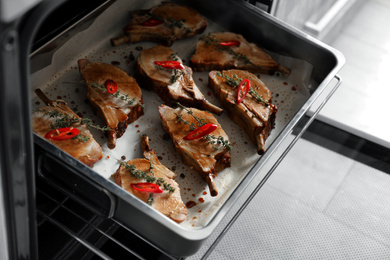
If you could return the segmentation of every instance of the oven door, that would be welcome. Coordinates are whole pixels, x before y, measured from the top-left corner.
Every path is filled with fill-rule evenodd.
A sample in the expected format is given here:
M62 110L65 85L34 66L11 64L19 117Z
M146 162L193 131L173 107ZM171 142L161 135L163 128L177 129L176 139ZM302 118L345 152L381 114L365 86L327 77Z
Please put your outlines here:
M35 187L33 153L33 141L31 129L29 83L29 64L28 60L33 37L44 18L64 1L18 0L0 0L0 117L2 122L0 126L0 224L0 259L36 259L38 255L35 202Z

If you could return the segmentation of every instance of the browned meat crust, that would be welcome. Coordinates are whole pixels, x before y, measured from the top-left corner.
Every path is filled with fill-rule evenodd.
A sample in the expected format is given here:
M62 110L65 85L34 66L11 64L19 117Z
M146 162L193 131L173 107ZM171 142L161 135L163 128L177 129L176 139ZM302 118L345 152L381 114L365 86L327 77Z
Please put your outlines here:
M192 140L183 140L184 137L191 132L190 124L198 125L195 116L206 123L216 124L218 126L216 130L210 134L217 138L219 137L228 143L228 137L214 116L210 113L193 108L178 108L174 109L165 105L160 105L159 111L164 130L170 135L172 139L177 152L181 154L184 163L192 167L201 174L209 186L211 195L216 196L218 192L214 182L214 175L226 168L231 166L230 146L218 144L213 144L205 138L201 138Z
M89 166L91 166L102 158L103 156L102 150L99 144L94 140L92 135L85 125L78 123L76 123L71 126L79 130L79 135L89 139L85 142L73 139L63 140L56 140L44 139L51 143L69 154L75 158ZM35 133L43 138L44 138L47 133L53 130L51 124L55 122L56 118L50 117L49 115L45 115L46 112L58 112L60 118L66 115L79 119L81 118L68 107L66 102L62 100L50 101L38 88L36 93L48 106L42 108L38 111L34 112L32 116L32 128Z
M222 32L218 33L212 33L201 37L197 44L195 53L191 58L191 67L196 71L226 70L231 69L239 69L269 74L279 71L287 76L290 72L289 69L280 65L268 54L262 49L257 46L253 43L249 43L242 35L229 32ZM224 46L219 43L235 42L233 41L239 42L239 46Z
M114 65L102 63L93 63L85 59L78 60L78 63L80 72L88 88L87 97L90 101L95 111L106 123L111 128L108 132L108 147L111 149L115 148L116 144L116 139L123 135L128 125L136 120L144 114L143 107L142 92L135 79L127 74L127 73ZM110 94L105 89L104 85L107 80L112 80L117 83L118 91L116 94L117 96Z
M143 50L140 54L137 60L137 78L143 87L151 89L158 94L165 104L173 106L178 102L186 106L196 107L201 109L205 109L219 115L222 113L222 109L210 103L200 91L196 85L192 77L192 68L185 66L183 70L175 69L169 69L159 68L153 61L168 61L175 60L182 63L181 59L176 55L174 53L172 49L165 46L159 45L152 48Z
M172 3L165 2L148 10L139 10L132 12L132 18L129 24L124 29L124 34L119 37L111 39L111 45L116 46L127 43L132 43L142 41L150 41L165 44L170 46L175 40L181 39L198 34L202 33L207 26L207 21L195 10L188 7ZM144 23L150 19L156 19L162 22L162 23L155 26L145 26Z
M155 152L149 147L149 140L147 136L142 136L142 148L145 159L136 159L130 160L120 166L114 175L115 182L123 188L146 203L151 202L151 206L166 216L179 223L185 220L187 216L187 210L181 198L179 185L173 180L177 175L160 163ZM175 189L172 193L166 190L162 193L156 193L152 195L152 202L150 198L150 193L135 190L129 185L132 183L146 182L145 179L141 179L134 176L128 168L125 166L133 166L138 170L148 173L152 170L153 172L153 176L157 179L162 178L165 184Z
M209 86L213 91L214 95L218 98L221 103L227 110L231 119L244 129L251 139L256 145L258 154L263 154L265 150L264 148L265 142L271 131L274 127L277 108L271 104L272 93L260 79L250 72L239 70L229 70L225 71L211 71L209 74ZM251 87L264 102L257 100L254 95L248 94L240 104L237 104L237 88L227 83L227 78L234 78L235 76L241 80L248 79Z

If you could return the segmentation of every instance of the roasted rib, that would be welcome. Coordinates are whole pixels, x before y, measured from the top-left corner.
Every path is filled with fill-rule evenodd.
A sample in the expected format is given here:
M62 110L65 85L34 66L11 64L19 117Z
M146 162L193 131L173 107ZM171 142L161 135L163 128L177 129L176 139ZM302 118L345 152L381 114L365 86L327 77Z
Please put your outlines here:
M135 79L127 74L125 71L111 64L99 63L93 63L86 59L80 59L78 62L80 72L88 88L87 97L90 101L95 111L106 123L111 129L108 133L109 140L107 145L111 149L115 148L116 144L116 139L122 136L126 130L128 124L132 123L144 114L143 107L142 92ZM113 81L117 86L117 91L111 95L106 88L106 86L108 81Z
M277 109L271 102L272 97L272 93L260 79L250 72L239 70L229 70L227 71L211 71L209 74L209 86L221 103L227 110L231 119L244 129L251 139L256 145L258 154L263 154L265 150L264 148L266 140L274 126ZM249 79L251 89L242 102L238 104L237 99L237 86L245 79Z
M176 150L182 155L182 159L184 163L194 168L206 181L210 189L211 196L215 196L219 193L214 182L214 175L227 167L231 167L230 145L228 137L213 115L207 112L199 110L195 108L188 108L181 106L175 109L165 105L160 105L159 111L164 130L171 136ZM218 128L207 136L192 140L186 140L184 139L192 130L198 128L205 123L216 124Z
M36 89L36 93L43 102L48 105L33 113L32 118L32 128L35 133L51 143L87 165L91 166L102 158L103 154L100 145L94 140L92 135L85 125L80 123L81 118L70 109L65 101L61 100L52 101L46 97L40 89ZM77 128L79 131L78 138L74 138L63 140L54 140L44 137L55 128L70 127Z
M174 53L172 49L165 46L159 45L152 48L143 50L138 57L137 62L137 79L142 87L152 89L167 105L174 106L178 102L179 102L186 106L196 107L201 109L205 109L219 115L222 113L222 109L210 103L200 91L196 85L192 77L192 69L182 64L182 60L176 55ZM154 63L160 61L173 61L179 63L182 67L182 69L171 69L160 66Z
M146 203L150 204L154 208L171 219L179 223L185 220L187 216L187 210L181 198L179 185L173 180L177 175L160 163L155 152L149 147L149 138L146 136L142 136L142 148L145 159L135 159L122 163L114 175L115 182L120 186ZM164 191L161 193L153 193L136 190L130 185L132 184L148 182L151 183L159 182L161 187ZM144 173L150 177L154 178L153 182L149 179L138 177Z
M229 32L220 32L218 33L211 33L201 37L197 44L195 53L191 58L191 67L196 71L226 70L231 69L239 69L262 73L271 74L279 70L282 74L288 75L290 70L276 62L273 58L262 49L257 46L256 44L247 42L245 38L242 35Z
M127 43L132 43L142 41L150 41L165 44L170 46L175 40L182 39L191 36L202 33L207 26L206 20L195 10L188 7L172 3L165 2L148 10L139 10L132 12L132 18L129 24L123 29L124 33L122 36L111 39L111 45L116 46Z

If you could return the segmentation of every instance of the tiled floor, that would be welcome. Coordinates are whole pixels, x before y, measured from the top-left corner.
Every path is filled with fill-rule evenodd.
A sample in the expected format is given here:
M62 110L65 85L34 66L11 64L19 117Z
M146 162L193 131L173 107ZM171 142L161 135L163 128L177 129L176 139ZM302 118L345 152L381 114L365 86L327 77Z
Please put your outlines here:
M345 146L349 140L345 139L340 145L336 142L329 144L332 140L315 136L310 130L294 147L228 232L211 254L208 259L390 259L390 208L388 204L390 197L390 177L386 169L387 173L367 165L377 160L368 155L362 155L355 150ZM320 145L324 142L328 142L328 148Z
M208 259L369 259L390 259L390 172L387 164L389 156L384 153L383 157L387 162L375 159L375 150L368 149L367 155L358 151L364 145L362 140L355 143L354 138L333 138L331 133L327 139L310 132L315 130L315 126L298 142L213 251ZM385 75L389 74L390 68L386 67L390 59L384 60L383 55L390 58L390 31L387 27L390 23L390 1L376 0L366 2L362 9L334 42L334 46L345 54L348 62L340 73L344 80L342 86L325 110L325 116L333 115L337 110L340 121L348 114L352 114L356 117L377 124L382 128L368 134L382 134L387 122L388 115L380 122L376 121L372 112L378 108L385 109L390 91ZM360 121L345 117L342 123L354 129ZM367 92L383 90L384 95L376 95L375 99ZM340 101L349 97L352 101L346 106ZM377 107L371 105L380 102ZM387 73L381 68L388 68ZM355 110L360 106L360 111Z

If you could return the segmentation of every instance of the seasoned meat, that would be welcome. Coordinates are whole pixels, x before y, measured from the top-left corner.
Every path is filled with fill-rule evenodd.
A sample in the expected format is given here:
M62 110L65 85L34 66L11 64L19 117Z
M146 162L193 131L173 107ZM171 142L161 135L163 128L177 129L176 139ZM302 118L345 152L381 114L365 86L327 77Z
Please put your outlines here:
M262 49L257 46L256 44L247 42L245 38L242 35L229 32L222 32L218 33L212 33L201 37L197 44L195 53L191 58L191 67L196 71L226 70L231 69L241 69L256 72L271 74L278 71L286 75L290 73L289 69L280 65L268 54Z
M142 41L150 41L165 44L170 46L175 40L181 39L198 34L202 33L207 26L206 20L195 10L188 7L172 3L165 2L148 10L139 10L132 12L132 18L129 24L124 29L124 34L118 38L111 39L111 45L116 46L127 43L132 43Z
M81 118L70 109L65 101L61 100L51 101L38 88L36 92L41 99L50 106L46 106L33 113L32 118L32 128L35 133L72 156L82 162L89 166L91 166L102 158L103 154L100 145L94 140L92 135L85 125L80 123ZM47 134L57 128L58 129L65 127L65 126L75 128L79 130L78 136L80 139L76 138L72 138L64 140L54 140L50 138L46 138ZM57 123L55 121L61 121L61 126ZM64 120L64 118L68 118L68 120Z
M112 150L116 145L116 139L123 135L128 125L136 120L144 114L143 107L142 92L135 79L119 68L111 64L99 63L93 63L86 59L80 59L78 62L80 72L88 88L87 97L90 101L96 113L106 122L107 126L111 128L108 132L108 147ZM116 85L118 89L113 93L109 94L107 84Z
M155 152L149 147L149 138L146 136L142 136L142 146L144 158L130 160L125 163L122 163L114 175L115 182L120 186L143 201L151 205L152 207L173 220L179 223L185 220L187 216L187 210L181 198L179 185L173 180L177 175L160 163ZM164 191L160 193L151 193L146 191L138 190L132 187L131 184L146 183L160 183L160 187ZM147 179L147 177L138 177L144 174L155 179Z
M159 111L164 130L170 135L172 139L177 152L181 154L184 163L192 167L201 174L209 186L211 195L215 197L218 193L217 188L214 182L214 175L227 167L231 166L230 146L228 137L214 116L210 113L193 108L188 108L181 106L175 109L165 105L160 105ZM213 132L206 136L197 139L187 140L183 139L192 131L205 124L214 124L218 127Z
M159 95L159 96L167 105L174 106L179 102L184 105L208 110L218 115L222 113L222 109L210 103L200 91L196 85L192 77L192 69L182 64L182 60L176 55L174 54L173 50L165 46L159 45L152 48L143 50L140 54L137 61L137 74L140 85L146 88L150 88ZM172 61L177 63L182 69L174 69L168 68L170 64L166 67L162 67L154 63L157 62L164 62L166 61Z
M211 71L209 74L209 86L213 91L214 95L218 98L221 103L227 110L231 119L244 129L251 139L256 144L258 154L263 154L265 142L275 124L275 120L277 109L271 102L272 96L271 92L261 80L250 72L239 70L228 70L226 71ZM250 81L250 88L249 92L242 101L242 102L238 104L237 99L237 88L241 81L247 79Z

